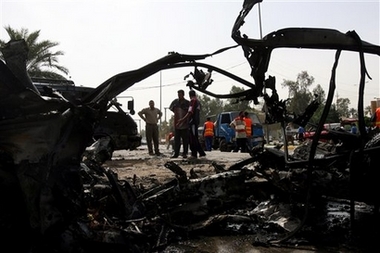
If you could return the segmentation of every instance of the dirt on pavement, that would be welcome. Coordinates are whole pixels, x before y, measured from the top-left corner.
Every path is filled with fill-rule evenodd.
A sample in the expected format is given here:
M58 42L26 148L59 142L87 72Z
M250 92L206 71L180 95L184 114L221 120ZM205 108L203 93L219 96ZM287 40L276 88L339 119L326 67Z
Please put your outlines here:
M155 156L149 155L146 146L141 146L136 150L130 151L122 150L114 152L112 160L105 163L105 167L108 167L118 174L118 179L125 180L132 184L142 185L147 188L168 182L177 176L172 171L165 167L165 163L172 161L174 162L187 173L187 176L190 177L190 170L192 170L200 177L215 174L215 170L211 163L214 162L226 168L238 162L250 157L249 153L220 152L219 150L214 150L210 152L206 152L206 157L201 157L196 160L184 159L180 156L174 159L170 158L172 154L171 149L166 149L166 145L160 145L160 152L163 153L159 156Z

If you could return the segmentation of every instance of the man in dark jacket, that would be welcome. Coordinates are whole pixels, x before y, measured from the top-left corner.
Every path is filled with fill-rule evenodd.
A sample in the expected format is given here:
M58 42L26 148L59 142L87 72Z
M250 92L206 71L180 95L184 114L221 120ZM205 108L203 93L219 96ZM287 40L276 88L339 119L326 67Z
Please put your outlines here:
M196 94L194 90L190 90L189 93L190 101L190 105L187 114L182 118L178 121L177 125L178 125L187 120L189 121L190 146L191 152L191 158L196 160L198 152L200 157L206 156L206 155L199 142L198 135L198 128L200 121L200 111L201 105L199 101L196 96Z
M172 101L169 108L174 114L174 126L175 130L174 135L174 153L171 158L177 158L179 155L182 140L183 152L182 154L183 158L187 158L189 141L189 127L188 120L185 120L178 125L178 121L185 116L188 110L190 103L187 99L184 98L184 90L178 90L178 98Z

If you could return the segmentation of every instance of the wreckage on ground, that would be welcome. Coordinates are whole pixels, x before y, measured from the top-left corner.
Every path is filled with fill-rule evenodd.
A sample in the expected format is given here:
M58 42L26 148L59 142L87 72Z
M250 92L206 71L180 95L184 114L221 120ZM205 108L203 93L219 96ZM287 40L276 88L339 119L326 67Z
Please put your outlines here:
M243 7L233 27L232 36L237 45L204 55L187 55L172 53L139 69L118 74L105 81L80 100L73 102L55 92L53 96L42 96L27 74L25 63L27 55L27 48L24 41L10 41L2 51L5 61L0 61L0 174L2 204L0 220L2 240L24 252L89 252L95 249L105 249L115 252L149 252L162 250L172 241L202 233L208 234L212 231L236 233L267 234L265 242L283 242L299 231L306 222L312 198L326 196L347 199L351 212L351 220L355 219L355 201L361 201L378 209L379 202L378 191L380 134L367 134L364 123L363 96L366 74L364 54L380 54L380 47L361 40L354 31L345 34L329 29L295 28L284 29L269 34L260 40L252 39L240 32L245 18L256 3L262 1L244 1ZM199 179L193 172L192 179L175 163L170 162L164 165L177 175L168 183L149 189L137 188L138 182L121 181L113 171L102 167L102 163L109 157L100 146L84 157L86 149L93 141L94 131L105 116L111 102L119 94L140 81L162 70L173 68L194 67L193 79L186 84L191 88L218 98L235 98L239 100L253 100L257 105L259 97L265 97L267 123L281 123L283 130L289 120L302 126L306 125L319 104L316 99L307 107L304 114L294 118L289 117L285 101L279 99L276 90L274 77L265 78L272 50L280 47L336 50L336 61L333 66L326 106L312 141L305 143L290 156L285 142L285 151L275 148L262 148L251 150L251 158L225 169L214 162L216 174ZM361 65L361 77L359 86L358 117L360 135L330 131L332 143L320 143L319 138L334 96L335 84L335 73L340 54L344 50L358 52ZM221 69L200 61L238 46L242 48L251 68L252 83ZM211 74L213 70L247 86L247 90L234 94L215 94L206 89L212 83ZM273 219L274 209L288 210L283 212L274 224ZM294 213L307 213L294 220ZM282 204L274 208L274 199ZM264 209L273 211L270 216ZM267 94L266 89L271 90L271 96Z

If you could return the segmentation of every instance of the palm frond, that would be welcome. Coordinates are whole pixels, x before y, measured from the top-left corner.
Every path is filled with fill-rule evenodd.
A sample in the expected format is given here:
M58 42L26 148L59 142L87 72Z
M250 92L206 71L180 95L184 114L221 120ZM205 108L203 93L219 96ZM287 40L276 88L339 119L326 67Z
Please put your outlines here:
M52 51L53 48L60 44L57 42L53 42L49 40L38 41L40 34L40 30L35 31L31 33L25 28L21 28L20 30L16 30L9 26L4 27L10 38L10 40L15 40L24 39L28 46L29 50L27 63L27 70L30 76L37 77L45 77L62 79L66 79L60 74L55 72L61 72L66 75L68 75L69 71L67 68L58 64L59 62L58 57L64 55L64 51ZM2 47L7 43L1 40L0 41L0 46ZM2 55L0 55L0 58L3 59Z

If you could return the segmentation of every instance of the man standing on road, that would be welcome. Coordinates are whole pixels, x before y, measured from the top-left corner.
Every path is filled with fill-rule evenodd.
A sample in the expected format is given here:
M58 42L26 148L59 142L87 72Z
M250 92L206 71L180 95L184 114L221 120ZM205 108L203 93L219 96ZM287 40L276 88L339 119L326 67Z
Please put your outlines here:
M373 126L379 129L380 129L380 107L377 107L374 113L371 118L372 123L373 121Z
M244 112L242 111L240 111L238 117L235 118L230 124L230 125L235 131L236 143L233 152L238 152L239 150L240 149L242 153L245 152L246 152L246 144L247 140L246 135L246 127L244 119Z
M178 90L178 98L172 101L169 108L174 114L174 126L175 130L174 135L174 155L170 158L178 158L180 150L181 144L182 139L183 150L182 157L187 159L189 140L189 132L188 134L189 129L188 120L186 120L178 124L178 121L185 116L188 110L190 102L184 98L184 90Z
M194 90L190 90L189 93L190 101L190 105L187 113L183 118L179 119L177 125L179 125L188 120L189 120L189 128L190 140L191 158L196 160L198 152L200 157L206 156L206 154L202 148L199 142L198 135L198 128L200 121L200 111L201 105L199 101L196 96L196 94Z
M214 133L214 124L211 120L210 117L207 117L205 124L204 122L203 134L205 142L205 151L212 151L212 144Z
M299 126L298 130L297 134L298 132L298 139L301 144L304 140L304 137L305 129L301 126Z
M357 124L353 123L352 122L350 131L351 133L356 135L358 130L357 129L356 125Z
M246 112L244 114L244 119L246 126L245 125L246 133L247 143L246 143L248 151L248 152L252 150L252 120L249 116L249 114L250 113Z
M149 155L162 155L159 151L159 140L158 121L162 116L162 112L157 108L154 107L155 104L153 100L149 100L149 107L142 109L138 114L146 123L146 128L145 126L146 133L146 137ZM152 142L153 140L154 148L154 154L153 151Z
M293 146L294 144L294 138L292 128L291 122L290 124L289 122L285 129L287 143L289 144L290 142Z

